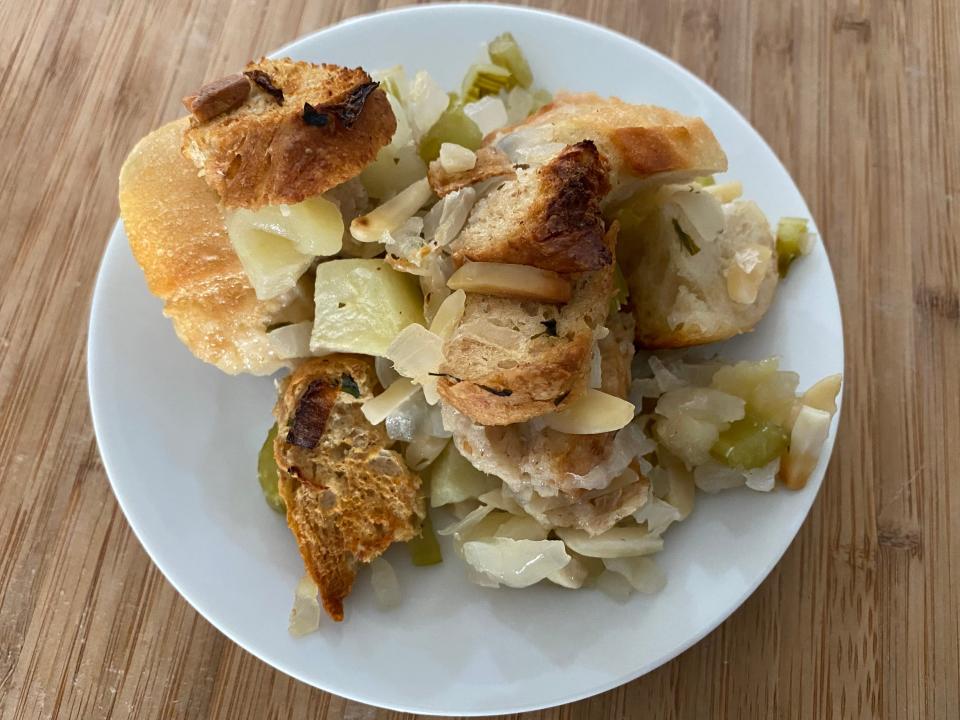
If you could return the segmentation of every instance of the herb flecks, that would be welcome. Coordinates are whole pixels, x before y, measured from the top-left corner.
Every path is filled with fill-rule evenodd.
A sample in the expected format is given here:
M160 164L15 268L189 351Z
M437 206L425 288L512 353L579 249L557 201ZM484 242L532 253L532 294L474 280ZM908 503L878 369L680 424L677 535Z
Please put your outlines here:
M340 390L356 398L360 398L360 389L354 378L348 374L344 373L341 377L340 382Z
M693 256L700 252L700 248L699 247L690 235L685 232L680 225L677 219L672 220L673 227L683 248L689 255Z
M499 389L484 385L478 384L479 387L488 392L499 397L508 397L512 395L514 391L507 389Z

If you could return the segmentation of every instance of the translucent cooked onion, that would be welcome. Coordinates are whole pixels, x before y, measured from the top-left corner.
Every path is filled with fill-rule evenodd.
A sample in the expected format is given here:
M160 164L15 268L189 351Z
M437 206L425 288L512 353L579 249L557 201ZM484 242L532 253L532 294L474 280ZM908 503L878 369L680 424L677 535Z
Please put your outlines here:
M279 359L292 359L308 357L312 355L310 348L310 339L313 327L313 321L303 321L303 322L286 325L269 332L267 336L274 351Z
M497 509L491 505L484 505L482 504L472 511L459 521L437 531L437 535L446 536L462 533L472 528L482 521L488 515Z
M507 538L494 538L487 540L467 541L462 548L465 561L476 570L494 579L499 583L511 588L521 588L530 586L544 579L566 566L571 561L563 542L546 540L515 540Z
M570 562L562 568L548 575L546 579L562 587L570 589L580 589L589 576L589 568L581 559L575 556L571 556Z
M740 197L743 193L742 183L739 181L727 181L729 182L719 183L709 186L702 189L716 198L720 203L725 204L733 201Z
M410 468L416 471L422 470L434 463L437 458L450 442L449 438L440 438L425 434L417 434L408 445L404 452L405 461Z
M597 536L590 536L586 531L569 528L556 528L555 532L572 550L587 557L608 558L629 557L652 554L661 551L663 547L663 540L659 537L651 534L644 528L637 526L630 527L615 527Z
M388 415L420 390L412 381L407 378L401 377L396 380L382 393L367 401L361 406L361 410L366 418L372 425L376 425L384 421Z
M716 423L732 422L744 418L745 401L741 398L715 389L689 386L666 392L660 396L656 408L656 413L668 418L674 418L680 415L687 415L698 419Z
M781 459L777 458L763 467L748 470L744 472L746 486L754 491L767 492L774 490L776 477L781 465Z
M593 490L606 488L612 479L620 476L635 459L656 449L656 443L646 435L642 428L636 423L631 423L616 433L611 451L603 461L592 468L585 475L578 475L572 474L572 486L579 488Z
M496 532L496 536L518 540L547 540L548 530L541 525L534 519L526 514L522 516L515 516L508 519L499 526Z
M638 523L646 523L648 533L655 535L661 535L672 523L683 519L680 510L667 502L653 495L648 500L633 516Z
M746 480L744 471L714 462L706 462L697 466L693 471L696 487L701 491L712 494L727 489L743 486Z
M465 187L445 195L434 205L424 218L423 232L424 240L436 248L443 247L447 245L459 235L477 198L477 191L472 187Z
M676 188L671 191L665 189L664 212L668 218L675 220L686 233L692 237L697 246L713 242L725 228L725 218L719 200L710 193L693 186L672 186Z
M756 244L750 244L745 247L739 248L734 255L732 264L725 271L727 291L729 296L734 302L742 304L751 304L755 302L762 284L767 275L772 251L769 247Z
M589 387L582 396L575 400L562 411L542 416L546 426L559 432L580 435L596 434L616 431L628 425L634 419L635 407L628 401Z
M443 170L448 173L459 173L471 170L476 166L477 157L475 152L461 145L454 143L445 142L441 144L438 159Z
M478 127L484 136L507 125L508 121L507 111L503 102L499 97L491 96L485 96L474 102L464 105L464 112Z
M392 362L386 358L378 355L375 359L375 371L378 379L382 387L387 388L396 380L401 376L394 370Z
M321 610L318 598L319 589L309 575L304 575L298 583L295 591L294 602L289 616L288 631L293 637L299 637L315 631L319 628Z
M440 454L430 469L430 503L432 508L477 498L500 485L499 479L481 472L461 455L454 444L450 442Z
M661 359L656 356L652 355L648 358L649 366L660 389L661 393L686 386L688 383L668 369Z
M460 337L472 339L480 343L508 350L517 350L527 338L520 332L514 329L495 324L485 318L481 317L461 326L459 332Z
M384 354L388 359L392 361L397 372L406 377L415 379L429 376L429 374L438 372L440 364L443 358L443 341L441 337L431 332L421 325L414 323L404 328L391 343Z
M399 606L401 601L400 585L394 570L388 561L379 556L370 563L371 573L371 583L376 603L381 610L386 610Z
M609 597L614 600L621 603L628 601L634 591L628 580L621 574L608 570L604 570L596 579L596 587Z
M613 558L604 560L604 564L608 570L622 575L636 591L647 594L652 594L660 591L666 586L666 575L652 559L647 557L633 557L629 558Z
M534 101L533 95L526 89L518 85L511 89L507 96L506 104L508 123L512 125L519 123L525 119L533 109Z
M450 102L450 98L440 85L426 71L422 70L417 72L410 86L406 104L415 138L419 138L431 128L448 106Z
M422 178L411 185L367 214L353 220L349 228L354 239L360 242L379 242L385 232L389 232L400 226L415 214L430 199L432 192L427 178Z

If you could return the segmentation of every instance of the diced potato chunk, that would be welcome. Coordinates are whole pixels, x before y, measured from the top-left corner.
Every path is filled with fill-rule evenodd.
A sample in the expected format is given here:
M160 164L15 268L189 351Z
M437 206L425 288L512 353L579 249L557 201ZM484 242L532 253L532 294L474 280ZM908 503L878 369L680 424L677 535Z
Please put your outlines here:
M320 264L316 270L315 305L315 320L310 346L314 353L326 351L347 352L383 356L392 341L403 328L412 323L423 323L421 292L416 278L394 270L383 260L343 259Z

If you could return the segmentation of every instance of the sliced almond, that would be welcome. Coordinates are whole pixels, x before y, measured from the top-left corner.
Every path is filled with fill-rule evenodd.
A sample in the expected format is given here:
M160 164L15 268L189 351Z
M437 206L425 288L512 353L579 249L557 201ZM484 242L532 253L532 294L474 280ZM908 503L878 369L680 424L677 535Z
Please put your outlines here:
M467 262L449 278L447 285L450 289L507 298L532 300L549 303L565 303L569 301L572 293L571 283L556 272L525 265L483 262Z
M596 434L615 431L624 427L634 419L635 406L628 401L595 389L588 389L583 395L569 404L564 410L543 416L543 420L546 426L559 432L580 435Z

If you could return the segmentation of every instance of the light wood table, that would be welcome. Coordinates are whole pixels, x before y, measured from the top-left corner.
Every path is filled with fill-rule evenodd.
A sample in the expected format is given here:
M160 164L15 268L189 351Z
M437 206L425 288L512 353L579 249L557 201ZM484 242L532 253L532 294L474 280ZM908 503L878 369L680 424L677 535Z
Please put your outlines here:
M960 718L960 243L960 5L949 0L833 2L691 2L570 0L537 4L614 27L668 54L713 85L751 120L785 162L812 207L835 267L845 322L848 363L845 404L837 447L823 490L801 532L776 570L739 611L704 641L646 677L593 699L531 716L666 718ZM394 715L322 693L274 671L224 638L188 606L150 563L125 522L108 487L91 428L84 372L86 326L92 285L109 229L117 216L116 179L122 158L138 137L182 112L178 98L201 81L343 17L393 4L380 2L64 0L60 2L0 1L0 489L0 718L384 718Z

